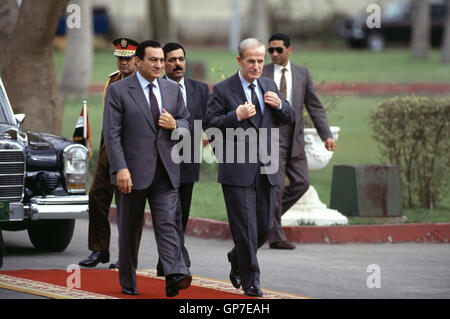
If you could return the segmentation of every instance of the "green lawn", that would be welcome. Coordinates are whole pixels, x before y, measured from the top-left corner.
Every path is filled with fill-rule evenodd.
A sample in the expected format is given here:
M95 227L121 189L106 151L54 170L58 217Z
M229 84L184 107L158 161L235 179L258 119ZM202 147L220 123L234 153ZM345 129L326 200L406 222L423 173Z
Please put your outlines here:
M308 67L315 82L343 82L347 83L360 82L450 82L450 65L442 65L439 61L441 52L437 50L431 50L429 59L424 61L412 59L408 49L388 49L381 52L374 52L366 50L344 50L314 51L308 50L302 51L301 47L295 49L291 57L292 62L304 65ZM237 71L236 53L218 49L191 49L187 48L187 61L200 61L205 63L207 81L215 83L231 75ZM106 76L115 70L116 61L111 52L103 51L95 51L91 83L104 83ZM61 70L63 63L63 52L55 51L55 62L57 70ZM270 57L266 55L266 62L270 62Z
M450 81L450 66L444 66L439 63L439 51L433 51L428 61L415 61L411 59L408 50L393 49L377 53L364 50L318 51L304 51L296 50L292 58L293 62L308 65L315 82L402 82ZM341 130L334 156L326 168L311 172L311 183L316 189L322 201L329 205L333 165L346 164L376 164L382 162L376 144L372 138L368 120L369 113L384 97L375 98L371 97L346 96L338 98L336 108L327 114L331 126L339 126ZM221 187L217 182L216 166L203 163L200 182L195 185L191 212L191 216L227 220ZM236 72L235 54L224 50L200 49L188 50L188 60L204 61L206 65L208 81L214 83ZM90 164L92 173L95 168L96 154L99 146L103 108L101 95L89 95L88 102L94 157ZM450 222L450 199L446 199L433 211L419 209L403 211L409 222ZM115 59L110 52L96 52L94 59L94 67L91 83L103 83L107 75L115 70ZM66 102L62 135L72 138L74 126L81 111L82 99ZM55 52L55 61L57 70L61 69L63 58L62 52ZM326 104L337 97L322 97L322 101ZM366 223L374 221L363 221L352 218L351 223Z

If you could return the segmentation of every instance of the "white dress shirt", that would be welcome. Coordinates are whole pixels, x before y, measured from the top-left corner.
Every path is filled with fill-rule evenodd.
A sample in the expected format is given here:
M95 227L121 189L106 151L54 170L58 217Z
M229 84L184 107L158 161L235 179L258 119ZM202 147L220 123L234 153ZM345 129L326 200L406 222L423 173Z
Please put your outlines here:
M153 82L149 82L149 81L144 78L137 70L136 73L139 82L142 88L147 101L150 108L150 106L149 87L147 86L151 83L154 85L153 88L153 92L157 100L160 113L161 115L163 107L162 102L162 97L160 89L158 80L155 78Z
M280 90L280 84L282 73L282 68L286 68L287 71L285 71L286 85L287 90L286 91L286 99L292 106L292 73L290 60L287 65L284 67L280 65L276 64L274 64L274 80L276 83L279 90Z
M264 98L261 90L256 79L253 83L251 83L244 79L241 74L241 72L239 69L239 75L242 87L243 87L248 103L252 103L251 93L252 91L249 87L250 83L255 85L255 92L259 102L261 110L261 114L264 114L264 106L265 108Z

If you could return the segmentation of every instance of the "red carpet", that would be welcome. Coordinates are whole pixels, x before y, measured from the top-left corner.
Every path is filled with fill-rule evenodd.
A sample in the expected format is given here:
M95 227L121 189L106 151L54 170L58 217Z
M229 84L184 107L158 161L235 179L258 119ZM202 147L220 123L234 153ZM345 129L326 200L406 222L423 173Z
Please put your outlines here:
M117 271L111 270L87 269L81 269L81 277L80 275L81 288L75 288L71 289L67 288L67 282L74 273L63 270L24 270L0 271L0 288L8 289L55 298L105 298L106 296L123 299L163 299L167 298L165 294L165 280L160 277L156 277L154 270L144 270L138 271L137 282L137 287L139 291L139 296L129 296L121 293ZM191 285L188 289L180 291L179 295L173 298L188 299L235 299L250 298L243 295L242 290L234 289L228 282L193 276L193 280ZM265 298L297 298L300 296L292 296L286 294L270 291L268 295L265 291ZM69 280L69 282L74 282L74 280Z

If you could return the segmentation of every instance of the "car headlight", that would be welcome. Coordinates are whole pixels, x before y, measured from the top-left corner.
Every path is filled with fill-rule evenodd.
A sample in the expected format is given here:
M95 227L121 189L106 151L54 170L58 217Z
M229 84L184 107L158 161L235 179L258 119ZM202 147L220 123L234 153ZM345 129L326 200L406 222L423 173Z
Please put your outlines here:
M73 144L66 147L63 152L64 172L66 186L68 193L85 193L87 188L88 170L88 152L87 148L82 145L78 144Z

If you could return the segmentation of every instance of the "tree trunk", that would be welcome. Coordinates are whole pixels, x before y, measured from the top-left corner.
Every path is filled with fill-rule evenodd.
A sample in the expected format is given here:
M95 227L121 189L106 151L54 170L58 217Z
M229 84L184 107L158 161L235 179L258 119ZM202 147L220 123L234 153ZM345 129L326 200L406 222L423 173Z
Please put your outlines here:
M63 114L63 102L59 94L53 59L53 40L59 20L67 4L68 0L23 0L19 13L17 24L11 36L4 60L2 75L14 112L27 114L27 118L22 126L26 129L56 134L60 134Z
M90 83L93 58L93 37L92 14L91 0L71 0L70 4L78 5L80 9L80 27L67 27L67 31L66 36L67 40L67 44L60 86L61 93L65 98L70 99L81 96L84 98L87 96L88 88Z
M170 14L169 1L167 0L149 0L149 14L151 33L151 39L161 42L162 45L167 42L171 41L175 41L175 37Z
M428 54L430 31L430 8L428 0L415 0L413 3L413 17L411 46L412 52L412 57L419 59L426 59Z
M8 47L9 38L16 24L18 16L19 10L17 3L17 0L0 0L0 67L2 64L3 57L6 51L7 45Z
M446 20L444 28L442 44L442 51L441 62L444 63L450 63L450 0L446 0L447 8Z
M269 16L267 6L267 0L253 0L250 9L250 15L253 22L251 23L253 28L252 32L253 34L252 36L258 39L263 43L266 44L268 40L270 31L269 24Z

